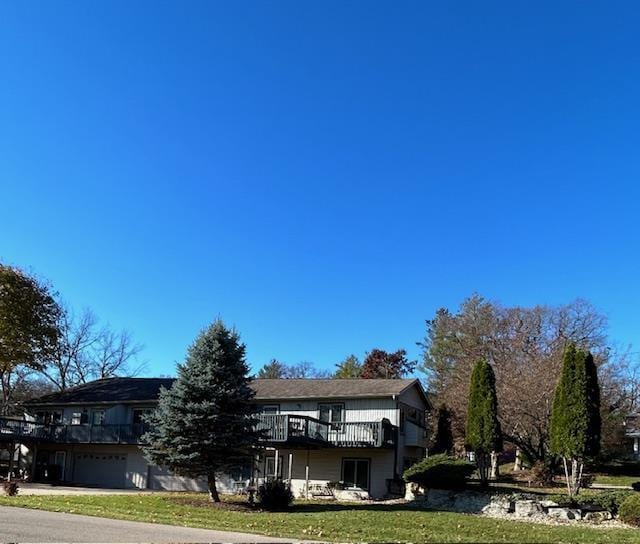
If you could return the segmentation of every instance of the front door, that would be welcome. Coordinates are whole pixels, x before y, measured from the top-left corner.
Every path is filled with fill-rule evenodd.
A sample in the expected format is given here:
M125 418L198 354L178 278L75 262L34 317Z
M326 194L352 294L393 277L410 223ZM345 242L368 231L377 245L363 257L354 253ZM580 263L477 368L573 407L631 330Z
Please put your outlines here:
M66 451L55 451L54 464L59 467L60 481L65 481L66 456Z

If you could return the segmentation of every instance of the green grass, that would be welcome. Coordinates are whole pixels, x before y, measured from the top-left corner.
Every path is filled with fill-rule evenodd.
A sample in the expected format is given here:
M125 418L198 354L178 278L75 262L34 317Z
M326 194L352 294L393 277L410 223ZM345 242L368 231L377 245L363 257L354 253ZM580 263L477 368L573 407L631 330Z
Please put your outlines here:
M263 535L350 542L475 542L497 543L506 542L529 543L640 543L640 531L623 529L598 529L586 527L552 526L497 520L471 515L420 510L402 505L362 504L355 503L345 504L306 502L296 502L290 513L274 513L235 511L211 507L203 494L163 494L44 496L0 497L0 505L13 506L138 521L149 521L166 524L192 527L258 533Z
M640 481L640 476L620 475L597 474L594 479L594 483L609 485L624 486L629 486L634 483Z

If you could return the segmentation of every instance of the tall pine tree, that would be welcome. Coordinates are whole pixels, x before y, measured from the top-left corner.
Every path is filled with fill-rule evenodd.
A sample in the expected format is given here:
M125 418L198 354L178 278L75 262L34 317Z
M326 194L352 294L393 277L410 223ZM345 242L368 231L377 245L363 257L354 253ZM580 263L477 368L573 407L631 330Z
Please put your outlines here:
M254 393L249 385L248 368L245 358L245 348L236 332L225 327L222 321L217 320L200 334L188 351L186 361L178 366L178 376L170 390L162 390L157 408L147 419L151 430L143 437L148 444L143 448L148 461L168 468L176 473L191 477L203 477L207 479L210 496L215 503L220 501L216 485L216 472L239 464L247 460L258 439L258 435L254 428L256 421L252 401Z
M454 443L451 419L451 413L445 404L441 404L437 412L437 420L433 446L432 445L431 452L435 454L439 454L443 453L448 454L452 452L454 447Z
M497 415L497 399L495 387L495 376L491 366L487 361L481 360L476 363L472 372L470 383L465 442L466 447L474 452L482 486L487 486L491 465L491 453L502 450L502 434Z
M561 457L563 461L569 496L573 496L579 494L585 457L594 446L594 439L591 435L594 425L598 425L594 420L593 409L595 390L589 391L594 388L593 377L588 378L587 367L587 354L570 343L565 350L561 375L556 388L552 409L550 435L550 449L552 453ZM597 387L597 373L594 380ZM595 372L595 366L589 373ZM597 395L599 398L599 387Z

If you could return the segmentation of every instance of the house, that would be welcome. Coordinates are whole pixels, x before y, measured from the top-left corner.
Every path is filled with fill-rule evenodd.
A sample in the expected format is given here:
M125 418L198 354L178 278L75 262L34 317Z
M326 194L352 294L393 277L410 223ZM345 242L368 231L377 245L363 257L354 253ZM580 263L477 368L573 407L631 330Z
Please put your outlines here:
M630 453L630 457L636 460L640 459L640 413L635 413L628 415L624 422L625 432L625 437L631 442Z
M264 431L263 447L257 459L248 460L246 465L219 477L221 492L237 492L252 482L278 477L289 482L295 495L309 497L327 495L330 488L342 488L351 495L379 498L402 492L398 483L404 469L426 455L426 436L425 415L430 406L419 380L311 379L287 380L256 379L251 382L259 415L258 427ZM17 466L27 467L35 480L121 488L180 490L206 490L205 482L175 475L163 468L148 463L141 452L141 439L146 429L143 415L154 408L161 388L169 388L174 380L162 378L110 378L92 382L63 392L44 396L28 403L29 418L21 421L0 419L0 441L10 441L27 447L30 453L16 460Z

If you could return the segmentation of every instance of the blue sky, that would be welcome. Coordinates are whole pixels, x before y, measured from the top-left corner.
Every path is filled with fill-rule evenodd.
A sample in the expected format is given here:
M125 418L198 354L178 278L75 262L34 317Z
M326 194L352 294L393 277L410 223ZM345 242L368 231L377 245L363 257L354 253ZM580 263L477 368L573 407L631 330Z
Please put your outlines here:
M239 328L255 368L273 357L292 363L307 360L327 369L350 353L404 347L417 358L425 321L441 306L455 307L474 291L507 304L563 303L584 296L609 316L613 342L640 343L639 243L640 4L624 2L78 2L2 2L0 12L0 259L46 276L74 308L88 306L115 328L128 328L143 345L148 375L170 374L199 330L217 315Z

